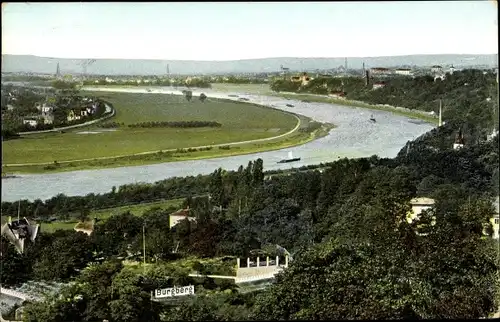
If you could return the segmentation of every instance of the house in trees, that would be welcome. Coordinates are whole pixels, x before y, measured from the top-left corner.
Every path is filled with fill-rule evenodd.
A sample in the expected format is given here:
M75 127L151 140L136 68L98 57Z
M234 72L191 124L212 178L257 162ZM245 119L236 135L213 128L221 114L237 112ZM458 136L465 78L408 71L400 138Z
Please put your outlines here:
M392 75L392 70L388 68L376 67L370 69L370 75L380 77L388 76Z
M8 222L1 226L1 235L7 239L16 249L20 253L24 253L24 243L25 239L30 239L33 243L37 236L39 228L39 224L30 224L28 220L25 218L12 221L9 216Z
M372 89L374 90L382 88L386 86L386 83L384 82L376 82L375 84L374 82Z
M93 220L89 222L79 222L79 223L75 225L74 230L77 232L81 232L86 234L90 236L94 230L95 222L95 220Z
M171 228L178 224L181 220L187 219L190 221L196 221L196 217L189 216L190 211L189 206L188 208L179 210L169 215L169 228Z
M44 124L52 124L54 122L54 118L53 114L46 114L42 115L42 116Z
M395 70L395 74L400 75L407 76L411 76L412 74L412 73L411 69L407 68L399 68Z
M422 197L420 198L415 198L410 201L412 207L412 211L408 214L407 219L409 223L418 218L419 215L425 210L431 209L435 205L435 200L430 198ZM499 213L499 197L497 197L494 203L495 209L495 214L490 218L490 222L492 226L493 230L492 237L494 239L498 239L499 237L500 224ZM486 229L483 233L486 234ZM420 235L425 235L424 233Z
M291 79L292 82L300 82L302 86L306 86L313 78L311 78L305 71L302 75L296 76L292 76Z
M431 67L431 72L434 73L441 73L439 74L443 73L443 67L439 65L434 65L432 66Z
M460 128L455 138L454 144L453 145L453 149L455 150L459 149L463 147L465 143L464 137L462 131L462 129Z
M74 110L70 110L68 113L67 120L69 122L76 120L78 120L82 117L81 116L80 114L75 112Z
M28 125L32 127L36 127L38 124L38 120L34 117L28 117L23 119L23 124Z
M415 198L410 201L412 207L412 211L410 213L407 218L407 221L410 223L417 218L423 212L421 211L427 210L433 207L435 203L435 200L430 198L424 197L420 197L422 198Z
M36 103L35 106L38 110L40 112L43 114L46 114L53 113L54 107L45 103Z
M493 229L493 236L491 236L495 239L499 239L500 237L500 225L499 206L499 201L500 197L497 196L495 201L494 203L495 209L495 213L493 217L492 217L490 221L492 225Z

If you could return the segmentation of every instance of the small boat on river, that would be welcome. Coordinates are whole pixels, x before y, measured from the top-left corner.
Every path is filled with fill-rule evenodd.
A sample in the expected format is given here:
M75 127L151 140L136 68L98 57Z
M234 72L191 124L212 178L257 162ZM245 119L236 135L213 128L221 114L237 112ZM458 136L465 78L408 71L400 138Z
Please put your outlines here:
M288 154L288 158L286 159L281 160L276 163L287 163L299 161L302 159L299 157L295 157L294 159L292 152L289 152Z

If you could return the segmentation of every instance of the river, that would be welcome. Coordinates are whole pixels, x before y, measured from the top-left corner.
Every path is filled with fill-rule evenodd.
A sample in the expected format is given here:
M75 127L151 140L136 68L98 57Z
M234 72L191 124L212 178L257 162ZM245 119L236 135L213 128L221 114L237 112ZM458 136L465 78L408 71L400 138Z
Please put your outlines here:
M265 170L284 169L332 161L346 157L353 158L377 155L381 157L394 157L406 143L432 129L433 125L388 112L321 103L308 102L246 93L228 92L224 93L206 89L193 91L193 97L203 92L209 97L239 100L239 97L228 97L228 95L238 95L249 99L249 102L265 105L307 116L317 121L334 123L336 127L325 137L303 145L283 150L256 153L245 155L208 159L103 169L41 174L27 174L14 178L2 179L2 201L13 201L21 199L47 199L61 193L70 196L83 196L90 193L102 193L110 191L113 186L142 182L153 182L175 176L185 176L211 173L219 167L229 170L235 170L241 165L245 165L250 161L262 157ZM288 164L280 164L276 162L287 156L289 150L297 157L301 157L301 161ZM152 93L168 93L181 94L181 89L175 90L167 87L150 89ZM147 88L129 88L111 89L107 88L102 90L137 92L147 92ZM376 118L376 124L369 121L371 114ZM286 107L290 103L295 107Z

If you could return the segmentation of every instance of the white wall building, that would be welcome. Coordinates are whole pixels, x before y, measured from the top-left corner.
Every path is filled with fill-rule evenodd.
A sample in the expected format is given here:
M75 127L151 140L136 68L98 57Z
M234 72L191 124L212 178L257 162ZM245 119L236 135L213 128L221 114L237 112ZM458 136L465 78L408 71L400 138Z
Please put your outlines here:
M23 124L26 124L30 126L35 127L37 126L38 122L36 119L24 119L23 122Z
M399 75L410 76L412 75L411 69L401 68L395 70L395 74Z
M181 221L185 219L187 219L190 221L196 221L196 218L194 217L189 216L189 208L185 209L182 209L176 212L169 215L169 227L171 228L178 224Z
M410 223L414 220L425 210L427 210L433 207L435 203L435 200L430 198L422 197L420 198L415 198L410 201L410 202L412 206L412 210L409 215L408 213L407 220Z

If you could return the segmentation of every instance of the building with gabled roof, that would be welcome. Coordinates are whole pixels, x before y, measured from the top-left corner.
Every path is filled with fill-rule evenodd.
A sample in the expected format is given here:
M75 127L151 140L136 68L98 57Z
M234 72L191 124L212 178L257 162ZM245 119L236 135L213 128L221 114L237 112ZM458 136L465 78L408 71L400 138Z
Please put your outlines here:
M181 209L169 215L169 228L171 228L178 224L181 220L187 219L190 221L196 221L196 217L189 216L190 214L190 210L188 206L186 209Z
M36 238L38 233L39 228L39 224L30 224L28 220L25 218L12 221L9 216L8 222L4 224L1 228L1 235L11 242L14 246L18 252L22 254L24 251L24 243L25 239L29 239L33 242Z

